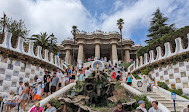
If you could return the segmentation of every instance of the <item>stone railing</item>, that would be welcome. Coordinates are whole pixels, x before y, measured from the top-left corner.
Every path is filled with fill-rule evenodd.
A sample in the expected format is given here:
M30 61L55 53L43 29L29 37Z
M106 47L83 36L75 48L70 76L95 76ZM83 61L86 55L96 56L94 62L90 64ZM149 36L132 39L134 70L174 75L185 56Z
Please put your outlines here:
M1 45L0 43L0 51L2 51L8 54L10 51L13 54L23 55L25 57L31 58L31 60L35 60L43 62L43 63L54 67L54 68L58 68L62 70L63 70L63 66L66 67L67 67L65 63L64 65L64 61L60 59L56 54L55 57L53 53L49 53L49 52L46 48L44 51L44 56L41 55L43 55L42 52L42 48L41 46L37 46L36 50L36 54L35 56L34 49L34 43L31 41L29 41L28 51L25 51L24 48L25 48L24 45L25 42L23 38L21 37L18 38L18 40L16 48L13 48L11 42L12 34L8 32L6 32L5 35L5 37L2 43ZM50 60L49 58L50 56Z
M150 52L149 53L145 53L144 56L141 56L134 61L134 63L128 67L128 71L130 72L134 72L142 69L151 64L154 64L161 61L166 61L166 59L170 58L177 55L180 55L189 51L189 34L187 34L188 42L188 46L185 50L183 47L182 39L179 37L175 39L175 45L176 43L175 51L173 52L171 52L171 46L169 42L167 42L164 44L165 48L165 51L163 56L162 52L163 54L162 49L160 46L156 47L157 54L156 57L153 50L148 51Z

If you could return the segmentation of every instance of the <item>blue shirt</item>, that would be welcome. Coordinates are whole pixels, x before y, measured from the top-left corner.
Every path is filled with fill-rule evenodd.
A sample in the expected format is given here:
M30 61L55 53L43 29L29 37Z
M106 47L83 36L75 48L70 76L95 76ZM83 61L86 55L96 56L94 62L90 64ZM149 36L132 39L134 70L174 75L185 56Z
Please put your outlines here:
M127 76L127 80L128 82L132 82L131 76Z
M50 110L51 109L47 108L46 112L52 112L56 111L56 108L54 107Z

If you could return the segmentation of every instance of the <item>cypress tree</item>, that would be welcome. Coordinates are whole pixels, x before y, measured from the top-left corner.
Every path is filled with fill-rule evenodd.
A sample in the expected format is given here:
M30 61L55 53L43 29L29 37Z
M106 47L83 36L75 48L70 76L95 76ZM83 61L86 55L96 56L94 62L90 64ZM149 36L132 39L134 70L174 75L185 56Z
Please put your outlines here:
M150 43L162 36L171 32L174 32L175 28L174 29L174 24L169 25L167 24L166 23L168 19L167 17L164 17L162 13L161 13L159 8L153 13L153 17L154 16L150 22L150 28L148 29L149 33L147 36L149 39L144 42L149 43Z

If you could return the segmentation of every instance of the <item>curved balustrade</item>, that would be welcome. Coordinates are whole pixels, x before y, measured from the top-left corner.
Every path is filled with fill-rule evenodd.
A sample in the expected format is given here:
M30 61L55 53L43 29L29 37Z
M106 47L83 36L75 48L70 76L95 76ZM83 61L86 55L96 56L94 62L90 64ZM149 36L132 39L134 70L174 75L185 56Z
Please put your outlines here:
M149 61L148 58L148 54L146 53L145 52L144 56L140 56L139 59L140 57L140 61L137 57L136 61L137 62L135 62L131 65L130 65L128 69L129 71L130 72L134 72L132 71L138 70L144 67L149 64L155 63L159 61L164 60L167 58L169 58L173 56L181 54L186 52L189 51L189 33L187 34L188 42L188 46L185 50L183 47L182 39L179 37L175 39L176 47L175 46L175 51L173 54L171 51L171 47L169 42L167 42L164 44L165 48L164 56L162 56L162 48L159 46L156 48L157 54L155 58L154 57L154 51L152 50L149 51ZM131 71L131 67L133 68Z
M45 55L43 59L42 54L42 48L41 46L37 46L37 55L34 54L34 43L31 41L29 41L29 49L27 53L24 49L24 39L20 37L18 39L18 43L16 48L13 48L11 42L11 40L12 34L8 32L5 33L5 38L1 45L0 46L1 47L6 49L9 50L25 55L30 56L28 57L34 58L47 63L51 65L55 66L55 67L60 69L63 70L63 65L66 69L67 68L66 64L62 63L65 62L58 57L59 56L54 56L54 54L52 53L50 53L50 60L49 60L48 56L49 58L48 54L49 56L49 52L46 48L45 51ZM54 61L55 59L55 63Z

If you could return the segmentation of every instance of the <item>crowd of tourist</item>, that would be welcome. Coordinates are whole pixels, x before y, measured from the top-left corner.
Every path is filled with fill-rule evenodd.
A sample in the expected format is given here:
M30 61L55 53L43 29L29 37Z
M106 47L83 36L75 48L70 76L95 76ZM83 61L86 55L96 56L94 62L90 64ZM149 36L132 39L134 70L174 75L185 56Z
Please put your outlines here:
M30 112L42 112L45 110L41 107L39 107L40 105L39 101L51 94L62 88L62 87L74 82L77 80L82 81L86 78L91 74L95 75L95 71L94 73L92 66L86 67L80 67L82 68L76 67L71 66L69 67L63 71L62 71L58 69L56 70L52 73L48 71L44 71L45 73L43 77L43 79L41 79L36 76L34 78L33 84L31 85L30 86L28 82L24 83L21 79L19 82L19 88L18 88L16 97L12 95L14 94L11 90L7 98L6 98L8 103L9 102L20 103L21 108L21 112L23 111L25 112L25 106L30 102L34 104L35 106L36 107L32 108ZM133 78L131 73L127 73L125 68L120 65L106 64L104 68L103 73L107 74L107 80L112 81L119 81L124 82L130 86L132 86L132 82ZM145 108L145 103L144 101L140 101L138 102L139 106L136 110L136 112L148 112ZM153 100L152 104L153 108L150 108L149 112L162 112L161 110L157 108L158 104L158 102ZM54 107L53 106L52 102L48 102L46 112L56 112L56 108ZM113 112L123 112L121 103L117 103L117 109ZM6 112L10 112L10 105L6 103ZM149 84L151 85L149 86L154 86L155 82L153 79ZM102 58L105 59L106 61L106 58Z

